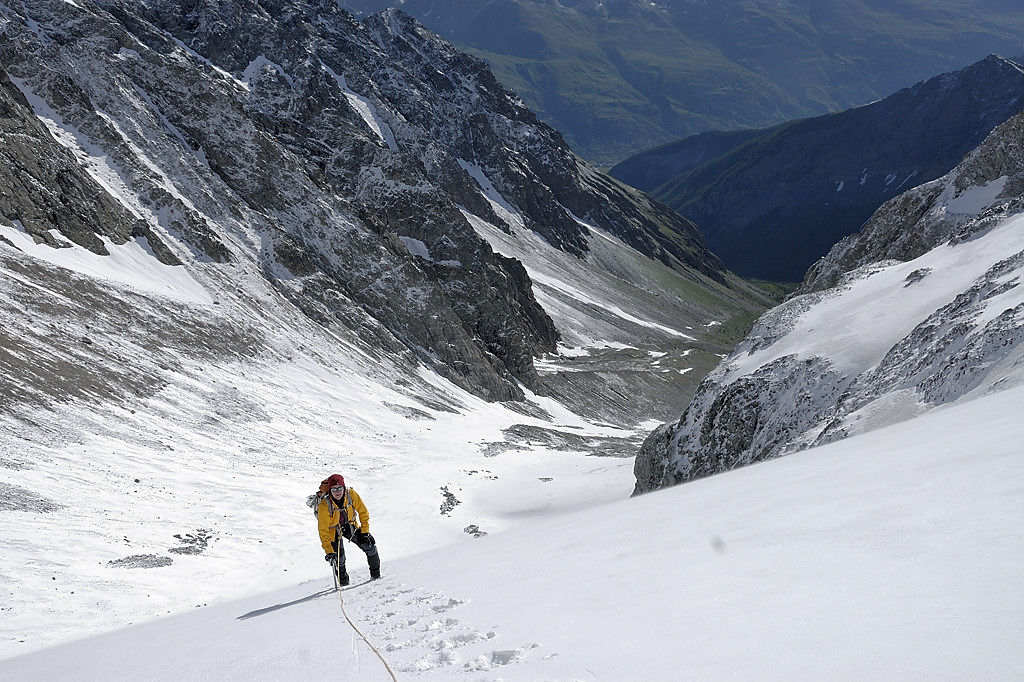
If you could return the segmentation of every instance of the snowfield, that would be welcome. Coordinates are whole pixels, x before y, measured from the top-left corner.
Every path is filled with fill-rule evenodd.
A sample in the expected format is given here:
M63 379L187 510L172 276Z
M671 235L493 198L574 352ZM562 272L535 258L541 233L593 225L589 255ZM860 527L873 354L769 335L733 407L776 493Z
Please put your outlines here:
M428 552L415 540L430 524L410 518L399 519L397 488L409 485L408 476L351 480L369 499L384 560L384 579L369 584L361 553L349 551L354 585L335 593L316 544L312 518L305 518L290 537L276 537L294 583L288 588L253 594L1 661L1 680L291 680L327 674L370 682L391 679L388 669L344 619L343 607L401 680L1019 680L1024 672L1024 547L1018 532L1024 513L1024 464L1018 452L1024 431L1019 415L1024 389L1015 388L830 445L630 500L613 493L610 478L628 487L627 468L606 460L578 460L572 487L604 489L603 503L581 495L575 510L562 503L565 488L545 501L536 495L537 456L508 452L480 463L515 480L481 478L463 506L505 515L505 529L479 538L447 539ZM196 589L198 585L175 584L170 567L149 569L154 591ZM231 488L208 487L210 509L228 509L239 500ZM66 593L76 580L61 577L70 620L96 608ZM245 562L245 549L224 550L193 559L227 565ZM294 498L251 489L271 498L281 519L299 515ZM421 451L424 468L451 467L447 452ZM422 550L403 554L399 548L415 545ZM17 645L7 641L6 654L18 653Z
M236 94L260 84L268 122L293 119L272 80L306 87L316 83L308 44L291 60L260 54L239 77L153 36L152 61L119 71L98 56L74 60L58 47L86 27L130 65L146 50L90 6L44 2L37 20L3 7L9 62L53 89L52 97L111 102L75 128L15 79L48 129L107 193L153 230L97 256L50 231L60 248L38 245L16 218L0 226L0 650L0 682L391 680L498 682L985 680L1024 680L1024 439L1021 347L1000 339L999 372L949 405L929 410L906 389L871 404L864 431L846 440L633 499L635 451L661 414L678 414L679 374L710 369L765 299L732 274L725 285L653 262L615 235L572 214L590 240L585 259L556 249L530 227L549 213L523 214L490 182L496 172L524 174L533 153L552 154L547 174L577 168L570 152L518 119L494 117L505 140L524 142L522 153L483 142L463 154L505 149L487 163L450 158L473 177L503 228L465 211L469 224L498 253L523 262L539 302L561 332L560 353L537 359L542 373L561 376L522 402L488 403L424 368L428 350L443 363L479 363L485 381L493 369L451 306L428 307L459 281L421 277L403 253L468 272L476 241L452 247L461 260L440 260L443 222L421 235L382 240L341 209L352 198L322 193L298 167L267 175L260 159L292 160L294 143L263 156L264 124L234 117ZM796 329L721 370L731 380L785 355L825 358L847 372L868 370L936 306L947 304L995 263L1024 252L1024 219L1017 215L956 247L940 247L913 263L887 264L799 319ZM365 145L339 148L338 180L350 173L362 201L383 191L380 206L455 201L429 182L462 181L439 152L436 178L391 152L419 135L355 69L350 79L327 68L354 112L354 139L369 135L377 165L342 158ZM347 546L352 586L335 591L306 498L331 473L340 473L368 504L384 579L370 583L363 553ZM408 50L420 72L431 56L417 53L401 16L390 12L375 25L397 33L379 44L351 36L338 44L385 62ZM653 224L676 219L595 176L575 189L622 212L643 206ZM977 318L1004 316L1019 331L1021 263L1014 264ZM214 117L188 142L141 85L155 79L166 85L164 104ZM431 124L449 147L486 91L469 88ZM397 106L431 110L410 69L376 81ZM976 188L948 205L959 216L983 210L1015 181L1011 178ZM319 254L335 256L343 281L299 275ZM239 165L239 194L207 159L208 148ZM279 181L298 183L262 208L244 199ZM180 241L177 219L195 212L196 245ZM320 114L304 122L324 134L348 119ZM160 265L157 235L186 265ZM282 9L281 36L301 27L301 16ZM99 125L117 148L104 149L83 132ZM377 293L339 302L350 283ZM219 75L208 83L193 58ZM399 222L430 217L418 208Z

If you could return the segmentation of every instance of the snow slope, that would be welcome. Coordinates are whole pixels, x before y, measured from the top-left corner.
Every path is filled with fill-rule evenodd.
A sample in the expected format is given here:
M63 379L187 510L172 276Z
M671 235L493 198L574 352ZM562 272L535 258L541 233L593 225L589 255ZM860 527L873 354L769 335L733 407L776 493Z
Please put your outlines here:
M816 356L825 359L839 372L853 376L869 371L891 349L930 316L982 279L993 266L1009 256L1024 251L1024 216L1017 215L1004 221L980 239L957 245L945 244L916 259L903 263L890 263L873 267L856 281L829 292L829 297L814 303L792 325L791 331L777 342L731 359L721 382L727 383L791 354L801 358ZM1024 296L1018 287L1013 287L981 302L975 324L982 326L1002 311L1020 304ZM1001 275L1001 281L1011 281L1020 275L1021 269L1013 269ZM937 273L936 277L923 276L920 282L911 283L914 273Z
M483 494L466 505L505 510L510 522L503 532L397 558L395 547L413 544L423 525L389 519L394 507L378 508L385 579L343 590L345 609L401 679L448 680L1019 680L1024 674L1024 548L1018 533L1024 513L1024 463L1017 448L1024 434L1019 414L1024 388L1013 388L850 439L634 499L615 499L607 485L608 468L595 459L577 472L576 486L606 488L607 502L573 510L546 505L529 492L537 457L505 453L486 465L520 472L514 495ZM4 660L0 666L0 680L292 680L335 672L338 678L368 681L391 679L382 663L345 622L339 598L311 545L312 519L282 544L281 551L301 553L310 570L297 571L290 586ZM210 487L212 509L229 507L233 497ZM386 481L373 478L371 502L388 488ZM356 583L366 579L366 566L352 558ZM426 451L424 464L444 453Z

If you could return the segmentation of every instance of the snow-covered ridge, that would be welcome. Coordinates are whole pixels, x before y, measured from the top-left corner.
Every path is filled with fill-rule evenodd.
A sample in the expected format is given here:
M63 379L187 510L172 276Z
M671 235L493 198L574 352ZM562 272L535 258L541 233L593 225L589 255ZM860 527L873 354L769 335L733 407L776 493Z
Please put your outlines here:
M809 273L801 293L763 315L746 339L704 379L694 399L677 423L659 427L648 439L636 464L637 492L693 479L903 421L946 404L963 402L1024 383L1024 216L1021 212L1024 189L1024 151L1018 143L1024 116L1018 116L999 127L949 175L895 198L878 211L860 235L844 240Z
M958 245L943 244L913 261L865 266L847 276L843 285L813 298L811 304L795 298L767 314L761 325L774 342L747 339L724 366L720 381L729 383L788 355L796 360L820 358L843 375L858 375L873 368L887 351L937 311L980 282L994 276L997 282L1016 281L1023 273L1016 269L996 275L990 273L993 267L1007 258L1024 251L1024 216L1014 216L1001 223L982 238ZM1009 286L1002 294L983 301L966 317L981 327L991 319L989 310L1015 307L1024 299L1024 287Z

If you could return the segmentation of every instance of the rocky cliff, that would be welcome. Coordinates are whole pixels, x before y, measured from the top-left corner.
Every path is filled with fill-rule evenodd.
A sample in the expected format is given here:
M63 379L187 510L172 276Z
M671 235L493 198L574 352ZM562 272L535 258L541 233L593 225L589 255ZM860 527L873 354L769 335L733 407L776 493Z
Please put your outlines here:
M692 403L676 423L663 425L649 436L635 465L638 493L738 467L897 422L949 403L1019 384L1024 378L1024 294L1020 285L1024 272L1024 117L1023 113L1000 125L949 174L890 200L877 211L861 233L843 241L809 272L800 292L761 317L748 337L702 382Z
M358 21L331 2L236 1L213 3L179 0L76 3L42 0L9 3L0 9L0 155L0 222L56 247L65 239L103 255L107 245L139 240L165 264L182 264L212 291L240 296L252 286L269 286L267 297L281 297L323 329L358 346L427 365L459 386L491 400L522 399L522 387L543 391L533 359L554 349L560 333L534 296L532 280L520 261L498 254L470 225L470 217L508 227L508 214L560 251L585 259L594 225L691 280L724 284L727 275L692 224L658 204L587 167L572 154L558 133L542 123L496 80L482 61L459 52L401 12L389 11Z

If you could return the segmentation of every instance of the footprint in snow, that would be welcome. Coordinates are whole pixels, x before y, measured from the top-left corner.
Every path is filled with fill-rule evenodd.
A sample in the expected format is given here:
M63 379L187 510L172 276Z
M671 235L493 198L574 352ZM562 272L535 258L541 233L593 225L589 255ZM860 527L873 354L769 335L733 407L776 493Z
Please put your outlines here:
M368 636L380 645L386 657L395 670L407 675L428 676L431 671L455 667L467 672L484 672L520 662L541 645L533 644L512 648L494 648L499 635L493 630L481 630L447 614L466 604L464 600L439 593L428 593L416 588L402 589L373 585L358 602L358 609L367 611L360 619L370 624Z

